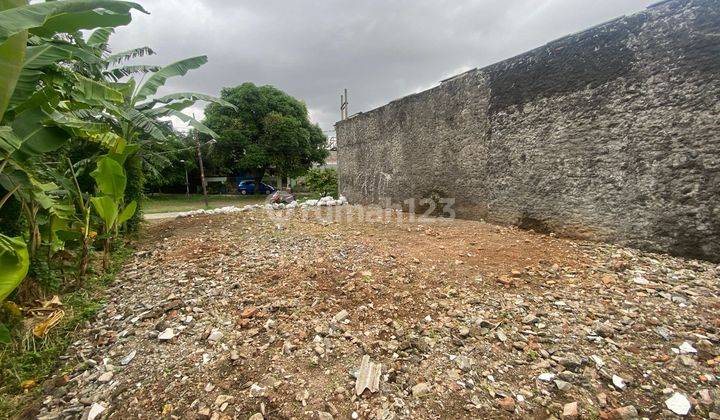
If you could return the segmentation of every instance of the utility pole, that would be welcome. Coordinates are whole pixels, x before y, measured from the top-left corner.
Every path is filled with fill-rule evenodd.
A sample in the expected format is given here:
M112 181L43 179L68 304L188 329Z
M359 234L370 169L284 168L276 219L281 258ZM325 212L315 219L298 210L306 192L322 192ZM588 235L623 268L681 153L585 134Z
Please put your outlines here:
M196 144L196 150L200 168L201 182L204 199L206 209L209 206L208 201L205 178L203 161L202 158L201 147L199 139L197 129L194 132L194 137Z
M344 89L344 94L340 94L340 100L341 120L343 120L348 118L348 94L347 89Z

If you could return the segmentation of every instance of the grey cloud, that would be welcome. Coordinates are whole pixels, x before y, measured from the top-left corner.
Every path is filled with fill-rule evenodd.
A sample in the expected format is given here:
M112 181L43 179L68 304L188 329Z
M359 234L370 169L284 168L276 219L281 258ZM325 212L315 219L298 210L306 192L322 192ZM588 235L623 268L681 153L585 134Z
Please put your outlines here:
M196 91L217 95L221 88L249 81L259 84L271 84L305 101L314 119L326 130L331 130L339 114L339 94L343 88L349 88L351 113L370 109L394 99L434 85L443 78L465 69L487 65L523 52L557 38L641 9L655 1L649 0L605 0L601 2L584 0L394 0L329 0L324 2L300 0L235 1L231 0L148 0L141 2L152 14L148 16L136 14L132 24L117 30L111 45L115 51L142 45L150 45L158 54L142 61L156 63L168 63L189 56L207 54L210 60L208 64L182 78L171 79L165 91Z

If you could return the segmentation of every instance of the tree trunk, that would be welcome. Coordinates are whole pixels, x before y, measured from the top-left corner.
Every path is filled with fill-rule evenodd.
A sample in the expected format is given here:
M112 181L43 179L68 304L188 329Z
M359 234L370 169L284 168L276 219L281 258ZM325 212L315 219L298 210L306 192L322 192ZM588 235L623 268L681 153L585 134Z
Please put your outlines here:
M89 263L89 253L88 242L87 238L83 238L81 258L80 262L79 273L79 281L80 285L82 285L84 278L86 274Z
M255 187L254 194L261 194L260 189L260 185L262 181L265 171L265 169L257 170L254 174L253 181L254 179Z
M105 271L108 269L109 263L109 259L111 240L109 237L104 239L103 262L103 268Z

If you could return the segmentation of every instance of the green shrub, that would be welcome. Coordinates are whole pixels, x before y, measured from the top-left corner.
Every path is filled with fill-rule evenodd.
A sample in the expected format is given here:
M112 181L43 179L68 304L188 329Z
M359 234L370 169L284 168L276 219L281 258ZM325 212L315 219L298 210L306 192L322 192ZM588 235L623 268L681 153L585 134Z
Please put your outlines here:
M309 190L320 194L324 196L326 195L330 195L336 198L338 197L338 183L337 170L330 168L325 169L321 168L313 168L308 171L305 177L305 183Z

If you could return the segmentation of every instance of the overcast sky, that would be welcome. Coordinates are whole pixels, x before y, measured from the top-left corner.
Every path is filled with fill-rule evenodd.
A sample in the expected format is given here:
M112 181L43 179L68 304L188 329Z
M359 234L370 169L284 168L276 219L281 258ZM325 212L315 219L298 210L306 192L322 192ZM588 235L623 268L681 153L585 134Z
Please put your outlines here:
M311 119L330 132L339 117L339 96L343 88L349 88L350 114L371 109L397 98L432 87L445 78L475 67L481 67L521 53L563 36L623 15L641 10L658 0L335 0L318 1L297 0L139 0L151 15L135 13L131 25L117 29L110 46L115 51L147 45L156 51L158 55L141 60L146 63L165 64L195 55L208 55L209 63L181 78L172 78L161 93L191 91L219 95L220 89L250 81L259 85L270 84L304 101L310 112ZM189 111L202 115L203 104Z

